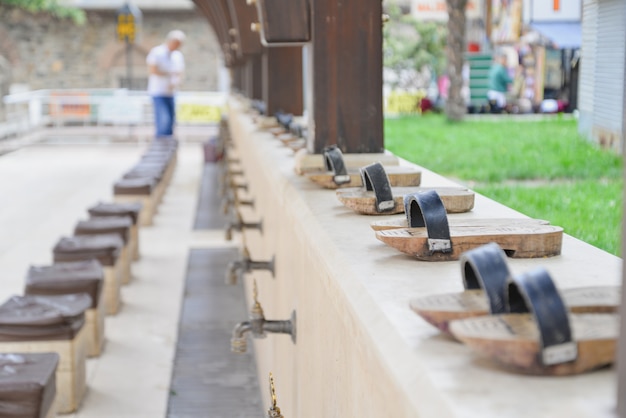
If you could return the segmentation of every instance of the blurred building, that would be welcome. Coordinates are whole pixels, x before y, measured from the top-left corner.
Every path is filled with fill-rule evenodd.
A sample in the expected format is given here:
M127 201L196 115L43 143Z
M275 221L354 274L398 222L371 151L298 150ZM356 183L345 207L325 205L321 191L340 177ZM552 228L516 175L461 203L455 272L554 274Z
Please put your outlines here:
M584 135L598 142L604 146L620 150L623 146L625 128L624 123L624 109L626 53L626 2L622 0L583 0L582 39L581 55L579 107L579 131Z

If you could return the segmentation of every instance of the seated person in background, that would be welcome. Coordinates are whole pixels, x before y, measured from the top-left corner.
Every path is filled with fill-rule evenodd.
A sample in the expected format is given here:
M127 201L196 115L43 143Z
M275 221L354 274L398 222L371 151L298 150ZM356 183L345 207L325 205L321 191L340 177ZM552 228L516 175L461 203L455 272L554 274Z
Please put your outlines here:
M506 94L508 90L508 86L512 83L512 80L508 73L506 66L507 59L505 53L497 53L494 58L494 62L491 67L489 73L487 98L488 98L491 108L492 113L500 113L500 111L506 107Z

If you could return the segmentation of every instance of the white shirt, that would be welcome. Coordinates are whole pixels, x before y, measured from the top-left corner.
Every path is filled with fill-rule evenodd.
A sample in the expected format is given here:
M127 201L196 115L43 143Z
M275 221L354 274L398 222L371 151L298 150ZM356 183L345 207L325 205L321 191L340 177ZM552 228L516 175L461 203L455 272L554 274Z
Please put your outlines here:
M148 82L148 93L152 96L172 96L175 88L180 83L180 75L184 70L185 66L183 54L179 50L170 51L164 43L153 48L149 53L146 60L148 65L155 65L160 72L167 73L172 73L172 75L162 75L150 74ZM175 73L179 74L173 75Z

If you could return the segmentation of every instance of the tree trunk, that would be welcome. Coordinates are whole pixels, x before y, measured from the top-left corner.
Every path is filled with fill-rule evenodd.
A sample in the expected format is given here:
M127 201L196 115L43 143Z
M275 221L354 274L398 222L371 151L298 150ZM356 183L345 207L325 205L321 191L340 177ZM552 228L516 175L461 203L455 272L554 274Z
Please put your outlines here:
M449 17L447 27L448 31L446 52L447 56L447 73L450 82L449 85L448 98L446 104L446 115L449 121L461 121L466 111L466 105L461 95L461 91L463 86L463 80L462 71L464 59L466 22L465 11L466 5L468 0L446 0Z

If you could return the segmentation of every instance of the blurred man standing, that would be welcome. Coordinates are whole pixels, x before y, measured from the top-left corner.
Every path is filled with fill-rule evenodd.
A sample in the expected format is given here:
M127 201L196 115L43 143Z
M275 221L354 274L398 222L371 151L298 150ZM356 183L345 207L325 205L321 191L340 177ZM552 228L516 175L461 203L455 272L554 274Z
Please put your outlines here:
M149 53L146 60L149 72L148 93L153 99L154 114L156 133L156 138L172 137L176 118L174 96L181 83L185 66L183 54L179 50L185 38L185 34L179 30L174 30L168 33L164 43L153 48Z

